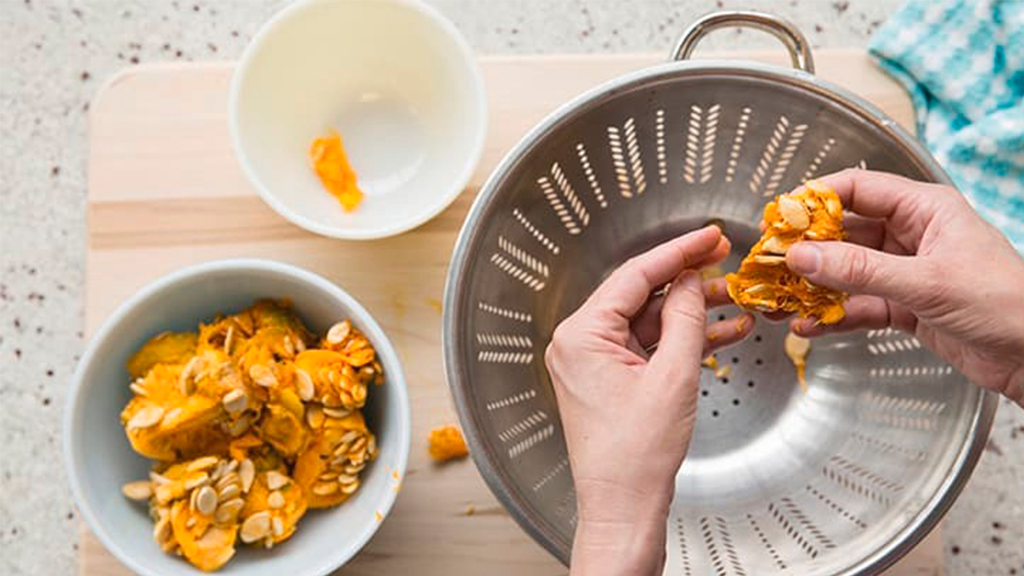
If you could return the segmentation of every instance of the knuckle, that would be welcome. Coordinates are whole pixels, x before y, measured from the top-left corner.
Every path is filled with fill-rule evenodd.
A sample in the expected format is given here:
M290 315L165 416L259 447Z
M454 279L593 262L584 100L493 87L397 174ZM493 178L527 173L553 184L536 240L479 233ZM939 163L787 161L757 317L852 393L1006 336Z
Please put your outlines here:
M877 274L877 265L867 252L862 249L854 249L848 251L844 260L842 271L842 275L846 281L853 285L860 286L866 285L876 278Z
M667 306L662 312L666 316L662 321L669 321L696 328L703 330L706 322L706 311L703 307L685 306L677 306L669 308Z

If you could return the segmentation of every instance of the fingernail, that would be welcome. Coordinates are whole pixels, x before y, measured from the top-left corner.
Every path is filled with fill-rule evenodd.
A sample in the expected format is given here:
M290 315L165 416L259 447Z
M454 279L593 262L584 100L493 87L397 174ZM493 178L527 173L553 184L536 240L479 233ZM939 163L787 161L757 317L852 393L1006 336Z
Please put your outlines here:
M787 257L787 264L792 271L802 275L808 275L813 274L821 268L822 255L819 247L809 242L803 242L793 246L788 250Z

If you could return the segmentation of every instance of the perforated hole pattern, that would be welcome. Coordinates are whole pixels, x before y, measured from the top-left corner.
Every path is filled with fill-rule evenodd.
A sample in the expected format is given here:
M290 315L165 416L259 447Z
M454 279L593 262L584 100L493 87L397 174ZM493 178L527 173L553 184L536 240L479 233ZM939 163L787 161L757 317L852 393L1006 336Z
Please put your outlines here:
M766 199L808 178L858 164L931 181L943 178L915 148L891 134L886 123L858 113L804 80L780 84L777 73L718 68L690 75L682 68L637 74L548 123L503 165L481 193L458 246L446 304L445 344L450 378L463 422L488 482L530 532L565 561L576 521L575 497L557 409L543 362L543 351L557 322L570 313L611 270L631 255L716 217L736 246L725 268L732 267L758 235L754 224ZM667 572L675 574L841 574L892 540L937 492L946 476L962 473L955 459L984 400L953 369L929 353L915 338L888 329L815 341L809 360L807 394L796 386L794 369L781 351L785 325L760 322L753 337L716 355L729 374L703 371L697 426L687 459L677 477Z

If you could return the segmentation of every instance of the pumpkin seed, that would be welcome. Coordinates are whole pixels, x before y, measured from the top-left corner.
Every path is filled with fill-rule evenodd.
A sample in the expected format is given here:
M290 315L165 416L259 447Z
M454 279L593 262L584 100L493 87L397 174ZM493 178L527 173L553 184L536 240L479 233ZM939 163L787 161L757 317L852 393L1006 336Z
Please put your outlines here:
M139 481L129 482L122 486L122 493L129 499L138 501L147 500L153 495L153 491L151 482L143 480Z
M290 336L285 335L283 339L283 343L284 349L289 357L294 357L296 353L295 348L293 344Z
M349 453L349 449L351 444L348 442L340 442L333 451L333 455L337 457L345 457Z
M205 515L210 515L215 512L217 505L217 494L210 486L203 486L198 491L198 495L196 498L196 509L201 513Z
M744 290L744 294L751 294L751 295L772 293L773 289L770 285L766 284L756 284Z
M163 485L167 484L171 482L171 480L160 474L152 471L149 474L150 481L157 485Z
M759 264L770 265L777 265L786 263L786 258L783 256L758 254L753 257L752 261Z
M248 397L246 393L243 389L234 389L224 394L222 400L222 404L225 410L232 415L241 413L247 408L248 402Z
M367 436L362 436L352 443L352 444L348 452L355 453L365 452L367 441Z
M219 491L227 486L239 483L240 481L239 475L235 472L226 472L216 483L215 488Z
M341 344L350 333L351 331L351 324L346 320L333 325L328 331L326 339L329 344Z
M244 493L248 493L255 478L255 468L253 462L247 458L241 461L239 467L239 476L242 483L242 489Z
M358 479L356 476L352 475L342 474L337 475L337 482L343 485L350 484Z
M268 505L271 509L279 509L285 506L285 499L283 495L280 491L274 491L269 494L267 501Z
M316 430L320 428L324 421L324 411L317 405L310 405L306 411L306 421L310 428Z
M192 474L186 477L184 481L184 486L186 490L191 490L198 487L207 485L209 482L209 475L203 471L198 473Z
M830 216L837 219L841 217L842 213L842 206L840 202L834 198L828 197L825 201L826 209Z
M129 386L131 391L137 395L145 397L148 395L144 387L137 383L133 383Z
M281 518L275 516L272 520L272 531L275 537L281 537L284 533L284 526L283 522Z
M297 392L302 400L308 402L314 397L315 391L314 383L308 373L298 368L295 372L295 380Z
M788 250L788 245L777 236L771 236L762 244L761 249L765 252L780 255L785 255Z
M127 423L127 427L132 430L137 430L149 428L154 426L160 422L164 414L164 408L157 406L145 406L137 412Z
M271 369L262 365L253 365L249 370L249 374L256 385L269 388L277 385L278 382L276 377Z
M325 407L322 412L326 415L336 419L342 419L350 415L352 411L347 409L331 408Z
M233 523L244 506L244 501L240 498L235 498L220 504L215 512L215 521L219 523Z
M168 544L172 534L172 529L170 519L169 517L164 517L155 524L153 531L153 539L163 548Z
M242 417L229 424L228 429L229 434L233 437L238 437L245 433L249 428L251 424L250 418L246 417Z
M240 495L240 489L238 484L229 484L218 491L217 495L218 501L222 502L230 500Z
M338 472L327 471L319 475L318 480L323 481L336 481L338 476Z
M230 356L231 352L231 348L233 343L234 337L234 326L229 326L225 337L224 346L224 353Z
M270 490L277 490L287 485L290 481L288 477L274 470L266 472L266 479L267 485Z
M328 496L335 493L338 489L338 484L335 482L321 482L323 483L318 483L313 486L312 491L315 495L322 496Z
M808 212L801 202L786 195L779 196L778 205L779 213L788 225L797 230L805 230L810 224L810 220Z
M193 460L186 468L187 472L204 471L215 466L220 460L217 456L206 456Z
M360 484L358 479L353 482L349 484L340 485L340 491L346 495L350 495L355 492L358 488Z
M240 533L241 540L246 543L251 543L264 538L270 533L271 525L271 518L269 512L263 511L250 516L243 522Z

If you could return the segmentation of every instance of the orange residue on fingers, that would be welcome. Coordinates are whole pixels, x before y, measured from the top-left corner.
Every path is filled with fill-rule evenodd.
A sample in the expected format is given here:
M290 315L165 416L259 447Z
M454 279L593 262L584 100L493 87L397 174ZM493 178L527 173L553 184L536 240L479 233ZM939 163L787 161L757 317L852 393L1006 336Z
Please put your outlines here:
M309 154L314 169L326 190L336 197L346 211L353 211L362 201L363 195L357 184L357 177L348 160L339 134L332 130L327 136L315 139L310 148Z
M451 425L447 425L436 428L430 432L428 439L428 449L431 457L438 462L443 462L462 457L468 455L468 449L459 429Z
M736 327L736 333L741 334L745 331L748 318L746 316L742 316L737 320Z

